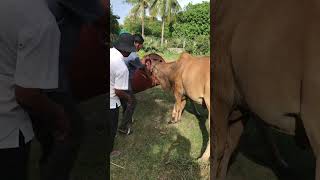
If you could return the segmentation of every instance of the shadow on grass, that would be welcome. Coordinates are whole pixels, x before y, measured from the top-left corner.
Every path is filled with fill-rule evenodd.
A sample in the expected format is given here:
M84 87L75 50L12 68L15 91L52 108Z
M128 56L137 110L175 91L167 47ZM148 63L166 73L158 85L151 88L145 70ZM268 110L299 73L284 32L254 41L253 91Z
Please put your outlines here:
M131 180L157 179L161 180L170 179L202 179L201 166L196 160L197 151L201 145L202 139L197 145L196 143L201 137L201 131L195 131L197 124L194 120L187 117L180 122L175 124L167 124L171 115L171 108L173 107L174 99L170 94L164 92L160 89L154 88L136 95L138 104L134 114L135 122L133 125L133 134L126 136L118 134L116 140L114 149L121 151L121 155L110 160L112 162L123 167L122 169L114 166L111 167L111 180L120 180L124 179ZM185 128L191 128L186 131L191 134L184 132Z
M260 123L252 119L250 119L241 138L240 144L235 155L244 155L250 162L243 161L241 162L237 159L235 159L234 164L238 164L235 166L241 167L246 177L245 180L253 180L257 178L261 174L266 175L258 179L266 179L271 180L275 179L284 180L313 180L315 176L314 172L315 168L315 160L310 150L303 150L296 146L295 142L293 137L279 133L274 130L271 130L272 137L275 141L280 152L283 157L287 162L290 168L286 170L278 168L273 155L271 149L266 142L262 133L261 132ZM274 175L272 176L263 169L269 169ZM234 178L238 180L242 178ZM235 174L234 170L232 174Z
M202 141L203 139L201 150L201 154L198 158L205 152L208 143L209 137L209 131L206 126L206 123L208 119L208 110L203 107L202 106L202 105L191 102L191 100L188 100L186 106L185 105L185 110L194 115L198 120L199 126L201 130L202 136ZM198 114L199 113L201 114Z

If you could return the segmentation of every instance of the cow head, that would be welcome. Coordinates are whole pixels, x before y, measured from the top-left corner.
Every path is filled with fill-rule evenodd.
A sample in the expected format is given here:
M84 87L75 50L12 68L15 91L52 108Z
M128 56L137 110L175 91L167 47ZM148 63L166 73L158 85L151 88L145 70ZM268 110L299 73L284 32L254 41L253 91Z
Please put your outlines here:
M155 53L145 56L144 61L147 70L150 75L150 79L151 78L154 85L161 85L162 89L165 90L170 90L171 88L171 84L168 78L168 74L165 74L163 70L167 69L172 67L172 63L166 63L162 57L157 54L153 54ZM166 67L169 66L171 67Z
M151 70L151 65L155 63L165 63L165 60L159 55L155 53L150 53L152 54L145 55L142 60L141 60L143 64L145 64L148 71L150 72Z
M145 69L147 74L150 79L152 79L153 85L156 86L154 85L159 85L159 81L157 80L155 76L152 75L152 70L154 66L155 65L159 63L165 63L165 60L159 55L155 53L150 53L152 54L145 55L142 60L142 63L145 64L146 69Z
M153 53L145 56L141 59L142 64L145 64L145 68L143 68L136 70L133 76L132 83L132 88L135 93L137 93L153 87L160 84L158 83L152 75L151 71L151 65L158 62L160 63L164 63L165 62L163 58L157 54Z
M156 62L151 65L151 77L152 77L155 84L158 85L160 84L162 89L166 91L170 90L172 86L171 82L169 80L168 75L163 73L163 71L162 71L164 67L163 65L165 65L168 63L164 63Z

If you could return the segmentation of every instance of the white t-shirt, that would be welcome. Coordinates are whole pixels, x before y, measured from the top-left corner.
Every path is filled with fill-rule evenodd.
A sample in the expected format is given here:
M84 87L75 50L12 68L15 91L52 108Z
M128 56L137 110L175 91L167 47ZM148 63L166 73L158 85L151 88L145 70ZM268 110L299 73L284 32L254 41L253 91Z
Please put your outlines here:
M128 90L129 76L129 72L125 63L124 62L124 56L116 49L111 47L110 52L110 109L115 109L115 108L120 106L121 105L119 97L117 97L115 93L115 89L122 90Z
M29 142L34 137L31 121L29 116L17 102L15 95L15 84L25 88L53 89L58 87L58 70L59 58L60 32L58 26L54 17L49 10L44 0L0 0L0 16L1 20L0 27L0 114L0 149L11 148L15 148L19 146L19 131L21 131L25 138L25 142Z

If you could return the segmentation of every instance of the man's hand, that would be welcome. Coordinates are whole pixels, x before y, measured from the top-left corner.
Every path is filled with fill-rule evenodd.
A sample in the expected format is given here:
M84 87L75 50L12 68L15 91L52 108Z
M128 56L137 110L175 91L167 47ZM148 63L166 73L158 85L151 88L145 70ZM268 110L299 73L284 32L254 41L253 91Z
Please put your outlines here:
M133 100L130 95L123 90L121 90L115 89L115 94L121 99L125 99L127 101L128 105L132 105L133 104Z
M48 124L52 124L54 129L54 135L57 141L62 141L66 140L69 136L70 132L70 119L64 110L62 106L57 104L48 98L46 94L42 93L40 89L30 88L26 88L16 85L15 90L15 94L17 102L28 112L31 113L37 117L37 120L46 120L49 116L51 122L47 122Z

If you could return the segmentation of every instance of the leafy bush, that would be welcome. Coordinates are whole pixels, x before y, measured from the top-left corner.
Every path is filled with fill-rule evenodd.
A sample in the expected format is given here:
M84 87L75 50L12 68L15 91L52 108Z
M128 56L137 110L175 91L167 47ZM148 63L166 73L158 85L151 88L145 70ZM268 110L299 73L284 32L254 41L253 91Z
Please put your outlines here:
M147 52L157 52L161 51L160 46L160 38L154 37L148 36L150 37L145 37L144 40L145 38L143 50Z
M161 21L157 20L156 18L148 17L146 15L145 20L145 30L144 28L145 34L146 36L150 36L161 37ZM142 29L141 24L141 20L136 18L136 17L131 16L127 16L124 21L124 25L123 27L128 31L133 34L137 33L141 33ZM169 27L167 26L165 26L165 33L164 31L166 38L169 34Z
M200 37L199 35L196 39L192 40L188 40L186 44L185 50L190 53L192 54L199 55L209 55L210 53L210 38L209 40L208 36L202 35Z
M175 38L180 38L182 37L186 39L185 50L193 54L199 55L210 54L210 9L209 2L201 2L203 3L191 5L193 4L188 5L185 10L178 14L177 21L173 26L174 32L173 30L172 37ZM180 44L178 43L173 41L174 44Z
M110 46L112 47L113 42L116 40L118 35L120 31L120 26L117 19L119 19L119 17L113 14L113 11L111 6L110 17L110 42L111 42Z
M117 34L110 34L110 38L111 46L113 46L113 43L117 40L118 36Z
M120 26L117 19L119 19L119 16L114 15L113 12L112 8L111 6L110 17L110 33L113 34L118 34L120 30Z
M201 2L203 3L193 5L189 4L186 8L186 10L178 14L177 19L177 23L174 24L173 27L174 30L172 34L173 37L183 37L189 39L194 39L198 37L200 35L209 35L210 33L210 9L209 2Z
M169 48L183 48L184 42L186 42L186 39L184 38L169 38L171 39L167 39L167 42L169 42L165 45Z

